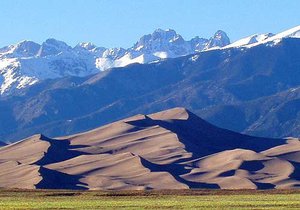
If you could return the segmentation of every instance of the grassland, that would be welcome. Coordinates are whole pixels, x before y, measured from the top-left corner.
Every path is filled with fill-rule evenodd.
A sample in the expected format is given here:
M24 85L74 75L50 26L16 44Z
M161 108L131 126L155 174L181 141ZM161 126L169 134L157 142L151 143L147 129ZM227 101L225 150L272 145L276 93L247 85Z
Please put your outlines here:
M31 191L7 190L0 190L0 209L120 209L118 208L127 209L234 209L296 209L300 208L300 191L286 191L282 190L260 191L227 191L221 190L169 191L158 191L138 192L134 191L128 192L113 192L91 191L87 192L79 191L47 191L43 190Z

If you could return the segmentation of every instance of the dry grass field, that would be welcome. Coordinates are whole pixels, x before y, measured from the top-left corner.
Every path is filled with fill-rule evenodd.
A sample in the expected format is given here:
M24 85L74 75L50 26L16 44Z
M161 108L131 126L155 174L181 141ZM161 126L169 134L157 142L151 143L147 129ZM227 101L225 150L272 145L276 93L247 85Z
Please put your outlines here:
M296 209L300 208L300 191L292 190L269 190L265 191L243 190L245 191L237 190L183 190L161 191L86 191L42 190L0 190L0 208L3 209L120 209L118 208L127 209L290 209Z

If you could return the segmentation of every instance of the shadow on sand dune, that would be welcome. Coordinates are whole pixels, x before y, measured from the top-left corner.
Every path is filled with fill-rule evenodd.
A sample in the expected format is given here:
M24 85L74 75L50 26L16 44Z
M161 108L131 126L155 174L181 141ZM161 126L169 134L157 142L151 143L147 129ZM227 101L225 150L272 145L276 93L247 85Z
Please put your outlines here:
M185 179L184 179L180 176L190 172L190 169L186 169L185 170L184 165L182 165L175 163L164 165L160 165L152 163L143 158L140 157L142 165L144 166L153 172L167 172L172 175L175 179L181 183L186 184L191 189L195 188L212 189L217 189L220 187L216 184L212 184L196 182L189 181Z
M238 148L252 150L258 152L263 151L268 149L285 143L285 140L279 139L273 139L254 137L244 135L227 130L216 127L203 120L197 116L190 112L186 110L188 114L188 118L186 120L178 119L164 120L160 120L152 119L151 116L146 116L146 119L125 122L134 126L145 128L157 125L170 131L176 134L180 142L185 145L185 149L189 152L193 152L193 158L197 158L201 157L215 153Z
M60 172L42 167L41 166L39 172L42 177L42 179L36 186L37 189L67 189L80 190L87 189L87 188L83 186L85 185L78 180L83 177L79 176L73 175L70 175Z
M213 126L190 112L182 108L176 108L149 115L139 115L129 118L83 133L57 139L48 138L42 135L37 135L6 147L0 148L0 169L4 171L10 166L9 175L0 174L0 184L12 183L23 178L22 174L26 173L30 178L27 184L28 189L33 187L45 189L112 189L116 190L141 189L184 189L188 187L192 189L207 188L214 189L218 188L227 189L256 189L295 188L300 187L300 164L294 161L299 160L300 142L296 139L276 139L258 138L240 134ZM36 178L34 183L31 178L34 174ZM17 176L12 178L11 173Z
M50 142L50 146L47 151L41 159L34 164L42 166L45 165L50 164L67 160L76 157L80 155L86 154L86 153L73 150L79 147L79 148L86 147L79 145L75 146L71 146L69 140L61 140L51 139L43 135L41 135L40 139L44 141Z

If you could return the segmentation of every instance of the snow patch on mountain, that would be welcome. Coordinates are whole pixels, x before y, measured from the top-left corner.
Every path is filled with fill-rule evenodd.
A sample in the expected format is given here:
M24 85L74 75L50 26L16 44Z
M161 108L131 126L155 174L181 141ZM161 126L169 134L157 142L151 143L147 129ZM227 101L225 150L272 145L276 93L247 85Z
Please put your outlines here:
M296 27L290 29L274 35L275 34L270 33L264 34L257 34L244 38L226 46L221 49L225 49L235 47L235 48L244 47L249 48L264 44L271 47L280 43L283 39L288 38L300 38L300 26L296 26Z
M259 43L273 36L275 34L269 33L265 33L267 34L256 34L246 37L234 42L233 43L228 45L222 48L224 49L234 47L241 47L256 43Z
M175 31L171 29L164 30L160 29L155 30L153 33L142 36L132 47L127 49L121 48L110 48L98 47L90 42L83 42L78 44L74 47L69 46L64 42L51 38L40 44L28 40L24 40L16 44L0 48L0 94L8 94L33 84L41 80L52 78L59 78L67 76L85 76L109 69L115 67L122 67L134 63L149 63L158 62L167 58L174 58L178 57L210 50L234 48L241 48L241 50L263 44L271 47L279 43L286 38L300 38L300 26L298 26L275 35L270 33L262 34L256 34L242 39L230 44L230 40L225 32L219 30L210 39L195 37L187 41L179 34Z

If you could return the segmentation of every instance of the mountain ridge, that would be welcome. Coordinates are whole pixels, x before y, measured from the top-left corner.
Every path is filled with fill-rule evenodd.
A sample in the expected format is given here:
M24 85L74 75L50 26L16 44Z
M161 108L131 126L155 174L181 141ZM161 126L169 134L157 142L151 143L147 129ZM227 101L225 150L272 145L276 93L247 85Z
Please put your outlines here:
M147 63L164 59L178 57L209 49L213 47L222 47L230 43L230 41L225 32L217 31L215 35L209 39L196 37L187 42L181 36L171 29L164 30L158 29L151 34L145 35L131 47L127 49L121 48L110 48L98 47L91 43L80 43L73 47L69 46L64 42L51 38L40 44L30 41L25 40L20 42L15 45L11 45L0 49L0 90L1 94L10 94L17 91L22 88L26 87L45 79L61 78L67 76L78 76L83 77L103 71L113 67L122 67L132 63Z
M299 38L288 37L281 40L280 44L263 44L251 47L237 47L212 50L177 58L171 58L149 64L132 64L125 67L115 68L85 77L76 77L68 76L57 79L48 79L37 83L26 88L20 89L17 93L0 97L0 111L1 115L0 128L0 140L8 142L26 137L40 131L51 137L70 134L87 130L136 114L155 112L177 106L183 106L191 110L199 116L220 127L256 136L281 138L291 136L299 137L299 98L300 94L299 83Z
M13 45L7 46L0 49L0 95L6 95L13 94L24 88L46 79L62 78L68 76L77 76L82 77L98 73L100 71L115 67L122 67L134 63L146 63L157 62L169 58L174 58L188 55L211 50L222 50L230 48L249 48L260 45L267 45L272 46L280 43L283 38L299 38L300 25L293 28L277 34L265 33L267 34L256 34L231 43L226 33L219 30L209 39L196 37L186 41L182 36L175 31L171 29L164 30L160 29L155 30L152 34L144 35L131 47L127 49L121 48L109 48L99 47L89 42L82 42L72 47L61 41L51 38L40 44L30 41L25 40Z

